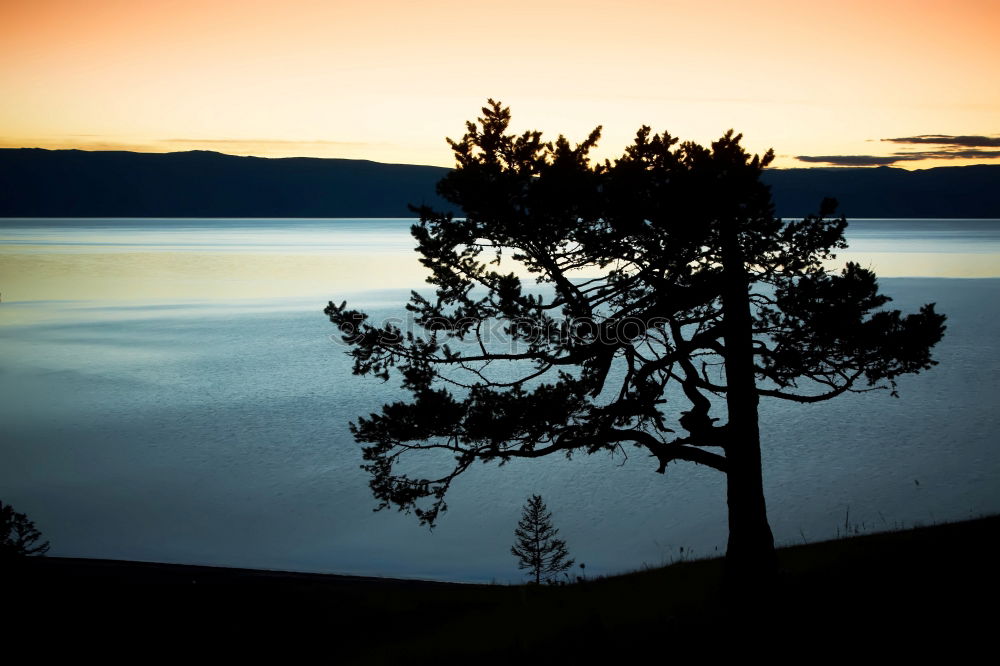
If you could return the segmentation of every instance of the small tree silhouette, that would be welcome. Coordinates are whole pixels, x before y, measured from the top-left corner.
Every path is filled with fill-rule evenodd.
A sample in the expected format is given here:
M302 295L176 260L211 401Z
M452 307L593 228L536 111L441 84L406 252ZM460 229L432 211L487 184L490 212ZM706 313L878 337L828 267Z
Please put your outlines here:
M574 564L574 560L569 559L565 541L555 538L559 531L551 525L551 515L540 495L531 495L522 510L522 515L515 532L517 542L511 549L512 554L518 557L518 568L529 570L534 577L536 584L540 584L543 578L551 582L558 574L566 571Z
M0 501L0 559L6 559L24 556L42 556L49 550L49 542L37 543L42 536L25 514L14 511L11 506Z

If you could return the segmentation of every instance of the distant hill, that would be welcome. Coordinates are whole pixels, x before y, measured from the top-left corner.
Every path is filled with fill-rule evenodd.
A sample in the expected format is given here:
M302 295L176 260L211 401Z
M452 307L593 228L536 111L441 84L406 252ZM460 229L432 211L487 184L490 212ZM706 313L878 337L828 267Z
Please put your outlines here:
M0 149L0 216L53 217L410 217L407 203L446 206L435 194L435 183L449 170L441 167L387 164L361 160L302 158L271 159L234 156L205 151L195 151L160 154L117 151L88 152L75 150Z
M0 217L411 217L407 204L426 204L445 209L452 208L435 194L435 184L448 170L440 167L388 164L359 160L304 158L264 159L198 151L159 154L107 151L0 149ZM927 217L1000 218L1000 165L981 165L908 171L891 167L780 169L767 170L763 179L771 185L779 216L800 216L816 210L823 197L834 196L841 204L840 210L849 217Z
M1000 218L1000 165L975 165L958 167L942 167L912 171L892 167L774 169L765 171L763 180L770 185L780 216L799 216L816 211L823 197L835 197L840 203L839 211L849 217L862 218Z

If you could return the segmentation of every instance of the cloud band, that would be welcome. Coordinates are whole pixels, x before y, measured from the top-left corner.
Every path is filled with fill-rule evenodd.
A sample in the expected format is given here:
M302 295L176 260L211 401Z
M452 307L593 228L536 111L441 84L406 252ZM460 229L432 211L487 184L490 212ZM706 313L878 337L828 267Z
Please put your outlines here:
M898 144L941 146L930 150L896 152L889 155L836 155L816 156L800 155L795 158L802 162L827 164L838 166L886 166L902 162L957 159L976 160L987 160L1000 158L1000 150L992 150L988 148L1000 148L1000 136L927 134L908 137L887 138L880 141Z

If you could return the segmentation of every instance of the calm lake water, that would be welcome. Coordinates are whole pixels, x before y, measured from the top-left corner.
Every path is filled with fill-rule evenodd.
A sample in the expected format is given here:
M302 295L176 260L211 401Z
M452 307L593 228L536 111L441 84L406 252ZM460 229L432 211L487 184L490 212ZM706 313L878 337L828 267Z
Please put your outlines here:
M654 473L655 464L637 449L628 458L599 455L475 467L457 481L439 527L432 533L398 512L376 512L347 422L399 396L396 386L354 376L322 310L327 300L347 300L378 318L400 316L410 288L420 289L424 279L404 220L6 220L0 226L0 498L29 515L52 544L51 554L462 580L520 580L510 548L521 505L531 492L544 495L572 555L594 574L620 572L688 556L706 556L725 549L726 521L723 479L710 469L675 463L664 477ZM1000 512L1000 220L853 220L848 230L850 248L839 256L875 268L895 307L911 310L930 301L949 316L947 334L937 350L938 368L900 382L900 400L883 393L845 396L820 405L762 404L766 488L771 522L780 544L831 538L848 523L868 531Z

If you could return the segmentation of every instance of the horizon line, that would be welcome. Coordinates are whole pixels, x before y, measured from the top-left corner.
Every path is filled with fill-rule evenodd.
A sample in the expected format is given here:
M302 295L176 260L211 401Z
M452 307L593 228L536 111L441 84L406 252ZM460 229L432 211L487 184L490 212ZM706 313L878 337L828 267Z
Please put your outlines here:
M185 150L131 150L124 148L46 148L38 146L0 146L0 151L28 150L49 152L124 153L139 155L172 155L194 153L204 153L235 158L245 158L267 160L299 160L303 159L323 161L362 162L392 166L407 166L450 170L454 168L431 164L421 164L405 162L386 162L365 158L324 157L307 155L287 156L246 155L222 152L215 150L196 148ZM1000 162L992 163L981 162L972 164L954 165L945 165L907 168L901 165L891 164L850 165L824 164L814 166L764 167L770 171L805 170L853 170L896 169L909 172L942 169L988 166L1000 166Z

